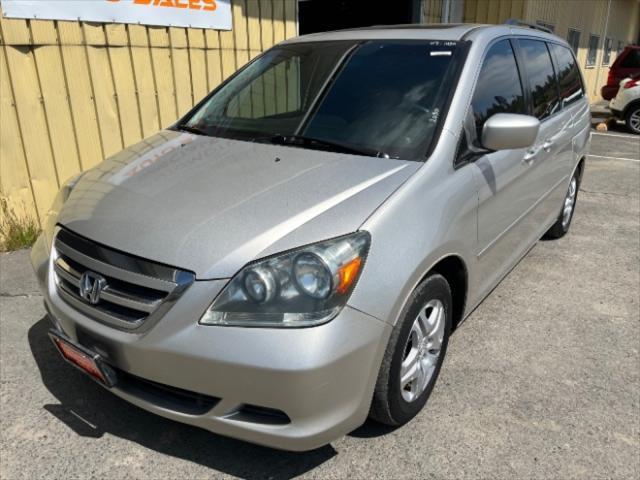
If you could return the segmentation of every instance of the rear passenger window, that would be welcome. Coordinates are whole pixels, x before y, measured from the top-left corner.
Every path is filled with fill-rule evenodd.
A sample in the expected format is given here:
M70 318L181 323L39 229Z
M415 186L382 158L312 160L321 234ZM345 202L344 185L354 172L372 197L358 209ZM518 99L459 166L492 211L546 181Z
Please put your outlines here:
M560 96L562 107L570 104L582 98L584 94L582 82L578 66L572 53L568 48L555 44L548 44L556 63L557 69L557 74L560 92Z
M621 68L640 68L640 49L631 49L624 58L619 66Z
M542 120L559 110L560 105L559 102L557 82L550 55L545 42L534 40L519 40L519 45L521 49L529 83L530 92L533 106L533 113L538 119Z
M491 116L497 113L515 113L522 114L526 113L522 86L514 54L510 42L506 40L502 40L493 45L488 51L482 66L472 101L472 105L478 138L480 138L484 122Z

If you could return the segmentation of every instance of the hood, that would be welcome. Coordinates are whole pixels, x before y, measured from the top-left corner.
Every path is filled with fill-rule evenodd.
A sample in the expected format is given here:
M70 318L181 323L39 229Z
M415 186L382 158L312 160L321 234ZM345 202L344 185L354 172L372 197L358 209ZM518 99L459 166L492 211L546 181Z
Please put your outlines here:
M128 148L84 174L76 185L60 213L58 223L87 238L127 253L195 272L199 279L229 278L248 262L263 256L355 231L384 200L420 167L421 163L367 157L201 136L171 131L164 131Z

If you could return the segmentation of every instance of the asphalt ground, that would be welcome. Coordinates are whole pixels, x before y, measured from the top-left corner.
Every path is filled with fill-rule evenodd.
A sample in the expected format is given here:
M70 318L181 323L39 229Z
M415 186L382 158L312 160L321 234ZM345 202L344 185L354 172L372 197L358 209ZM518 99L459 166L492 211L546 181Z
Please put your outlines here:
M311 453L287 453L244 443L158 417L118 399L63 362L46 337L48 325L26 251L0 255L0 478L205 478L230 476L254 479L304 477L317 478L640 478L640 139L627 134L621 129L595 135L570 234L558 241L540 241L453 335L440 379L427 406L417 418L394 431L370 422L347 436Z

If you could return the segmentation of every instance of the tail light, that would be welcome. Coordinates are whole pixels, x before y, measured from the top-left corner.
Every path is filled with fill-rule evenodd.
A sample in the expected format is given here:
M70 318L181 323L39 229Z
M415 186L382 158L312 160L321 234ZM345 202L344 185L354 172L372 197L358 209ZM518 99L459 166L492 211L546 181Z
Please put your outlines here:
M610 68L609 71L607 81L607 85L612 85L616 83L615 80L615 79L612 68L611 70Z
M640 82L640 78L636 79L630 80L624 83L623 86L624 89L628 89L637 86Z

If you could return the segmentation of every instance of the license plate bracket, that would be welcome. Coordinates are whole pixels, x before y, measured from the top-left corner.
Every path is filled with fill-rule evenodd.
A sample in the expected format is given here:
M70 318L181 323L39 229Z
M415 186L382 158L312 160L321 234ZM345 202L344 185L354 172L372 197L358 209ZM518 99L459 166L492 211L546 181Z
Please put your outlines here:
M109 388L114 386L116 382L116 374L114 370L106 364L99 354L75 343L67 337L56 330L50 330L49 335L57 350L66 361L99 383Z

